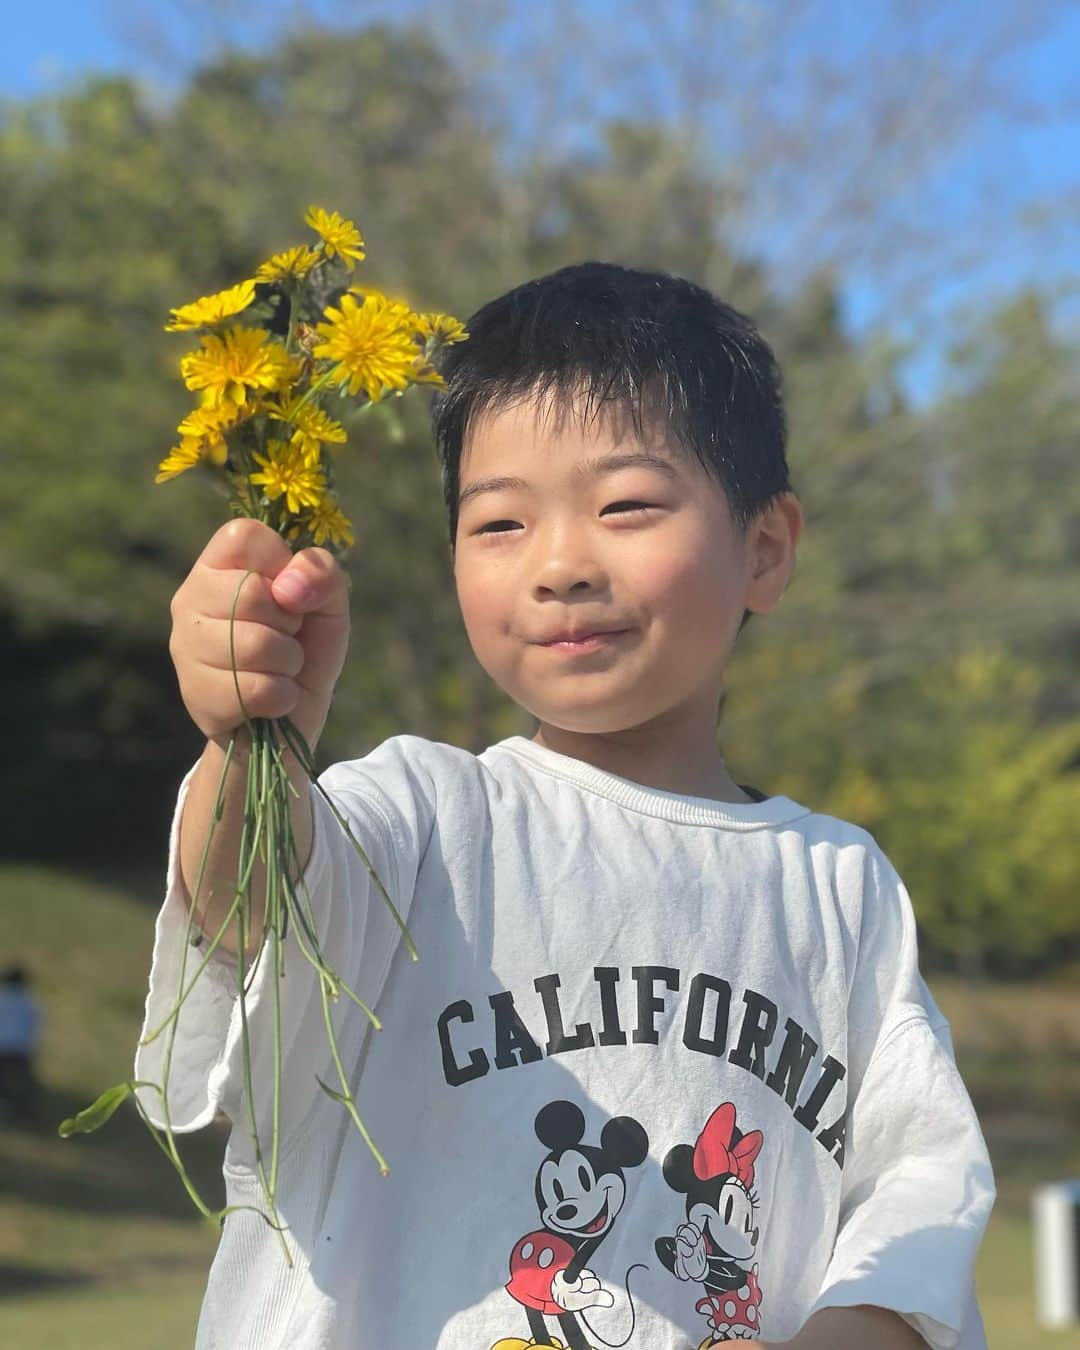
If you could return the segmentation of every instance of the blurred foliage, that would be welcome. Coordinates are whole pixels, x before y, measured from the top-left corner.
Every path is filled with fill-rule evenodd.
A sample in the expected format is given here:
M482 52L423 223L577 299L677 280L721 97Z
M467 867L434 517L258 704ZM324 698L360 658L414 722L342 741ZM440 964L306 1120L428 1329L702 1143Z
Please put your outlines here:
M159 858L176 782L201 748L177 698L168 655L169 599L225 510L216 490L192 476L156 488L152 475L189 400L175 372L186 339L161 331L171 307L239 280L267 253L299 240L304 208L317 200L358 220L369 249L362 279L463 317L506 286L586 256L667 269L704 283L757 318L785 368L793 482L808 519L789 596L742 636L720 725L726 758L742 780L872 829L911 889L929 963L1021 972L1080 961L1075 835L1080 759L1077 596L1080 544L1078 352L1050 327L1045 296L1025 291L957 335L948 390L929 411L908 406L897 372L911 350L880 333L857 342L843 329L840 278L825 268L785 296L761 259L741 255L726 224L739 199L669 127L615 118L592 150L505 157L494 129L478 118L468 81L423 30L373 25L357 32L300 31L262 55L223 53L198 71L175 99L157 103L127 78L94 79L56 96L7 105L0 116L0 285L5 321L0 327L0 511L0 616L9 735L0 791L9 855ZM530 724L475 663L455 603L438 471L421 397L403 402L400 432L374 418L355 428L341 493L357 523L352 654L322 747L324 760L359 754L402 729L476 749Z

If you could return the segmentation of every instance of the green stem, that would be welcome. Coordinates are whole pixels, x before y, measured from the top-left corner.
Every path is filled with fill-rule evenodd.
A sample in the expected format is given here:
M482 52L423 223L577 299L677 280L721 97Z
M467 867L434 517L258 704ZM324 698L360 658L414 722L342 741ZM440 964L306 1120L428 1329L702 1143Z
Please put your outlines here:
M181 963L180 982L181 990L168 1016L155 1030L140 1041L140 1045L150 1045L170 1023L174 1021L201 973L211 959L237 909L240 892L235 893L231 908L213 938L190 984L184 989L184 981L188 948L201 946L204 936L202 932L193 937L194 917L201 888L211 840L215 828L222 818L227 774L235 750L236 740L235 735L229 742L219 782L212 822L203 846L192 899L189 907L184 952Z
M310 385L308 389L291 411L291 416L287 419L290 425L294 424L298 414L314 397L320 391L329 384L337 367L331 366Z
M419 960L419 955L403 919L359 841L353 833L348 822L319 781L308 747L299 732L286 716L277 720L287 743L307 773L312 785L320 794L330 808L341 827L364 863L379 890L397 925L414 962Z
M247 1016L245 981L245 961L248 939L248 922L249 906L242 904L238 917L238 992L241 1020L241 1040L245 1096L254 1151L255 1170L272 1214L277 1218L276 1194L267 1176L263 1158L255 1109L251 1069L251 1055L250 1034ZM247 803L257 804L258 797L254 787L256 770L249 773ZM291 1256L282 1232L279 1227L278 1238L288 1265L292 1266ZM241 869L247 861L243 854L244 843L242 839L241 850ZM256 757L254 745L252 758L249 762L249 771ZM250 812L245 820L245 834L250 821ZM250 886L246 898L250 901Z
M383 1175L389 1174L389 1167L363 1123L352 1100L349 1084L341 1061L328 1004L326 982L321 980L321 996L325 1023L333 1059L341 1087L341 1095L338 1099L348 1112L376 1160Z
M296 315L299 286L294 281L287 286L287 297L289 305L289 320L285 344L286 350L291 356L294 352L293 342L296 324Z
M235 627L239 596L252 570L244 573L234 595L230 615L229 641L234 690L250 743L236 877L230 906L209 943L189 984L186 980L189 951L202 945L206 936L194 922L214 834L223 817L228 774L236 753L239 729L230 737L194 886L181 958L178 993L165 1020L139 1043L147 1045L168 1029L161 1084L149 1084L162 1098L163 1131L154 1126L137 1095L136 1107L159 1147L171 1163L198 1212L219 1222L236 1209L252 1209L275 1230L288 1266L294 1265L276 1205L281 1149L282 1013L280 981L285 975L284 940L291 921L299 950L316 971L331 1056L341 1089L336 1093L318 1078L319 1086L343 1105L385 1175L390 1169L355 1109L328 1004L343 992L365 1012L375 1030L382 1025L375 1014L327 963L321 949L314 912L292 828L289 795L299 797L285 762L284 749L291 750L359 853L395 919L414 961L418 956L405 924L348 822L319 783L310 747L290 719L251 718L242 698L236 657ZM234 921L237 929L237 978L240 1013L243 1089L254 1152L254 1167L271 1215L249 1204L214 1210L203 1200L186 1169L178 1149L168 1104L168 1088L181 1008ZM266 949L273 966L273 1108L269 1176L260 1139L252 1077L252 1043L246 1000ZM252 885L255 862L260 858L265 862L263 932L249 969L247 961L252 915ZM299 408L330 380L329 370L309 389Z
M266 809L268 822L267 877L266 885L267 905L271 908L270 927L272 941L273 981L273 1033L274 1055L272 1131L270 1188L276 1196L279 1156L280 1108L282 1065L280 982L284 976L283 963L282 920L278 873L280 857L279 838L282 822L275 793L268 797ZM263 729L262 750L265 776L269 782L273 770L270 749L274 734L272 724ZM290 824L286 804L284 828L288 830Z
M154 1126L137 1095L133 1095L133 1099L142 1119L150 1131L155 1142L172 1164L177 1172L185 1189L198 1210L207 1218L220 1220L223 1216L221 1211L211 1210L202 1198L186 1170L178 1153L171 1128L166 1131L167 1142L162 1140L161 1133ZM163 1113L168 1121L165 1094L157 1084L141 1084L154 1088L163 1098Z
M349 985L326 964L315 929L315 920L309 893L307 889L294 840L290 834L290 846L303 893L307 914L305 918L297 900L295 887L290 885L287 897L291 904L295 933L302 952L316 970L330 982L335 1000L340 992L344 992L366 1015L376 1030L381 1030L383 1025L373 1010L353 991ZM300 931L304 931L311 943L312 951L308 951L299 936Z
M140 1101L135 1097L136 1105L142 1118L150 1129L157 1144L170 1160L190 1198L204 1216L222 1220L225 1212L211 1210L201 1196L187 1172L177 1146L169 1108L168 1091L172 1060L178 1028L177 1015L182 998L177 999L167 1024L170 1028L164 1059L162 1081L160 1085L150 1085L159 1093L165 1127L164 1138L152 1125ZM230 743L219 785L214 815L203 852L195 889L198 894L209 845L209 838L221 817L225 780L235 743L235 737ZM194 903L189 909L185 941L183 947L179 977L180 990L183 990L188 953L192 946L191 935L194 924ZM236 895L228 917L220 926L211 947L211 952L228 926L232 912L236 910L242 896ZM279 1228L279 1238L291 1267L291 1258ZM244 908L240 905L241 922Z

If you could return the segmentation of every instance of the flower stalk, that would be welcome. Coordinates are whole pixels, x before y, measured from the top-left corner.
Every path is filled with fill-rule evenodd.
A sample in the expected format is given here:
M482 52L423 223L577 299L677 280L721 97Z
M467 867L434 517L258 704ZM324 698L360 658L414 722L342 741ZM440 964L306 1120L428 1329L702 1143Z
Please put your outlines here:
M390 1169L359 1114L330 1011L343 993L379 1031L382 1021L325 959L292 827L288 797L297 795L284 758L290 753L328 807L367 869L415 962L419 957L406 925L346 818L319 782L311 748L290 718L251 718L240 694L234 639L237 604L249 571L238 585L230 616L230 654L241 721L229 741L192 895L175 996L167 1016L140 1041L142 1046L166 1035L161 1083L129 1080L107 1089L93 1104L58 1126L61 1137L100 1129L129 1097L200 1213L221 1223L236 1209L253 1209L276 1231L287 1264L293 1261L278 1204L284 1150L281 1134L283 1015L281 988L289 942L310 965L317 980L336 1088L314 1075L316 1086L344 1108L384 1176ZM353 527L337 500L332 457L347 441L345 428L322 408L320 399L335 387L359 412L415 386L443 383L430 361L439 346L469 337L451 315L418 313L369 286L349 285L350 275L366 251L358 228L337 213L313 205L305 217L319 242L285 249L260 264L251 279L172 310L166 331L200 333L200 345L180 360L180 375L200 400L178 427L180 440L160 463L155 481L162 484L194 469L225 479L231 514L257 519L279 532L294 551L316 544L343 558L355 541ZM235 933L236 998L239 1010L243 1106L251 1153L266 1209L244 1204L213 1210L195 1188L177 1145L169 1108L169 1081L181 1010L230 931ZM195 921L213 834L223 817L227 776L243 732L249 749L236 880L229 908L215 933L204 933ZM248 1003L262 962L271 1002L272 1098L269 1139L261 1137L252 1080L252 1038ZM159 1098L161 1126L155 1126L137 1092L146 1089ZM256 910L252 892L257 863L261 865L262 905ZM257 913L262 913L261 939L249 962ZM189 953L200 954L188 976Z

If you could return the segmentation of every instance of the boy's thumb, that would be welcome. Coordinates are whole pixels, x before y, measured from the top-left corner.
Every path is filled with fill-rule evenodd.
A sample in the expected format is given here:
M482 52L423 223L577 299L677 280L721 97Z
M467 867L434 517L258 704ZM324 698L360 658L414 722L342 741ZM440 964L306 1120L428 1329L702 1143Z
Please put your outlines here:
M281 607L294 614L322 613L330 616L348 613L348 583L346 575L338 562L327 550L315 547L299 551L272 581L271 590L275 600Z

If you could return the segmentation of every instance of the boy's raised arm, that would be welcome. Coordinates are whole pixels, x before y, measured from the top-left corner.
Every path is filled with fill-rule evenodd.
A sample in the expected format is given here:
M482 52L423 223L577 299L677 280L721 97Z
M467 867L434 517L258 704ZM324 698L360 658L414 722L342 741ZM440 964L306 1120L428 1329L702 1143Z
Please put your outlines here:
M247 774L246 747L239 742L228 768L221 818L212 837L194 911L195 922L205 935L212 936L220 926L231 906L237 874ZM206 837L218 798L221 776L226 760L226 749L209 740L188 786L180 825L180 859L186 903L191 907ZM310 781L291 755L287 757L289 776L298 796L289 800L293 833L299 856L305 867L310 855L313 828ZM262 941L265 867L257 860L252 870L252 904L249 958L256 952ZM237 934L231 925L222 937L219 947L236 954Z
M188 787L180 827L180 866L190 905L217 799L228 744L236 727L241 727L227 777L222 818L213 834L193 912L204 933L215 934L230 907L236 882L247 772L248 737L237 697L237 683L248 715L254 718L290 717L313 751L322 731L347 650L349 631L348 579L329 551L312 547L293 555L283 539L267 526L251 519L236 519L218 529L173 598L170 649L185 707L208 741ZM298 795L289 802L298 854L305 866L311 850L313 823L310 781L301 766L287 753L288 773ZM263 868L257 864L253 876L251 954L262 941ZM237 676L233 675L229 622L235 600L233 635ZM235 954L237 937L230 930L220 944Z
M783 1343L760 1342L763 1350L771 1345L784 1346L791 1350L872 1350L922 1350L927 1350L924 1338L893 1311L868 1305L852 1307L823 1309L813 1315L795 1337Z

